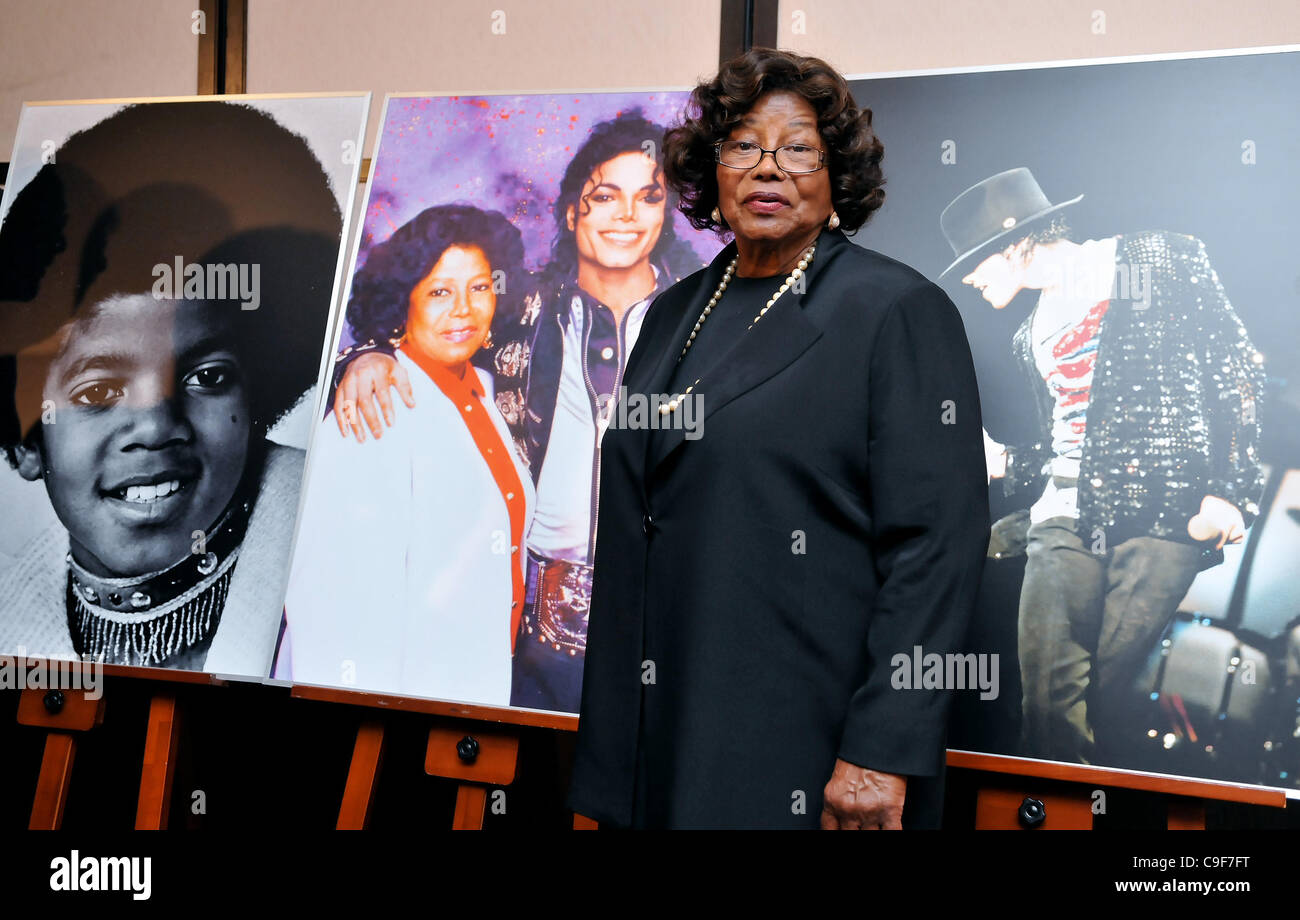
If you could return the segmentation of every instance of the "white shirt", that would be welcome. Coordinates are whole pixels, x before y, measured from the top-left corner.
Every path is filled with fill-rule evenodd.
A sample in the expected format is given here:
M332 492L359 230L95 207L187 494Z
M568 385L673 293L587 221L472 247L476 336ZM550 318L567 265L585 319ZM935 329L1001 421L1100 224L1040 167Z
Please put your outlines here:
M524 569L524 548L510 549L510 517L495 480L455 405L409 357L399 351L395 357L409 373L417 409L394 400L395 423L378 439L361 443L340 437L333 417L321 421L311 447L306 492L285 605L288 627L275 677L296 682L493 705L509 705L511 684L512 564ZM490 375L475 368L488 394L480 400L514 462L525 496L525 534L534 506L534 486L493 401Z
M1030 342L1039 373L1046 381L1058 374L1057 361L1051 350L1061 335L1061 326L1076 326L1095 305L1111 296L1115 275L1114 262L1118 240L1113 237L1102 240L1088 240L1081 244L1076 258L1072 260L1062 284L1063 297L1049 306L1041 300L1030 322ZM1078 413L1087 409L1087 401L1065 406L1059 389L1053 388L1052 441L1053 455L1048 464L1050 475L1078 478L1085 432L1073 430L1071 419ZM1054 516L1078 517L1078 486L1058 487L1049 476L1042 495L1030 508L1030 522L1036 523ZM1071 381L1072 385L1091 387L1093 372Z
M570 300L569 322L564 334L561 376L546 454L537 481L537 511L528 534L528 546L546 558L590 564L594 491L597 487L595 458L598 442L594 400L587 386L583 365L586 337L586 319L582 296L575 293ZM623 368L635 343L648 308L658 290L659 268L652 265L657 285L647 297L629 306L620 321L623 337L617 379L621 381Z

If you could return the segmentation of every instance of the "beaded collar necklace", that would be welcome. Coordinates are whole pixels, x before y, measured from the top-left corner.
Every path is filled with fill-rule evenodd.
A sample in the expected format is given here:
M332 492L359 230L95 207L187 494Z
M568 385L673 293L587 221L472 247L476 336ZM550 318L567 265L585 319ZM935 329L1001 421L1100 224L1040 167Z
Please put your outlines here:
M195 541L192 552L170 567L143 575L123 578L102 577L90 573L68 554L67 614L72 638L78 654L109 663L154 667L210 637L219 619L252 509L252 500L236 499L202 541Z

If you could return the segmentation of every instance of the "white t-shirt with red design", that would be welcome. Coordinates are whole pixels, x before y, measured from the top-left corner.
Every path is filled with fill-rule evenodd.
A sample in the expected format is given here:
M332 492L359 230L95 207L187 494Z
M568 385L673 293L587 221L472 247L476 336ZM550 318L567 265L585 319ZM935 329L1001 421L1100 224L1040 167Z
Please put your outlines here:
M1109 295L1095 296L1098 290L1109 290L1114 280L1114 258L1117 239L1082 242L1075 264L1080 283L1074 284L1067 278L1063 288L1067 297L1055 305L1050 318L1040 314L1041 302L1030 322L1031 343L1036 366L1053 399L1051 438L1053 455L1049 465L1051 475L1078 478L1102 320L1110 304ZM1043 494L1030 510L1031 523L1055 516L1077 517L1077 486L1059 487L1049 477ZM1089 265L1094 267L1092 275L1086 274Z

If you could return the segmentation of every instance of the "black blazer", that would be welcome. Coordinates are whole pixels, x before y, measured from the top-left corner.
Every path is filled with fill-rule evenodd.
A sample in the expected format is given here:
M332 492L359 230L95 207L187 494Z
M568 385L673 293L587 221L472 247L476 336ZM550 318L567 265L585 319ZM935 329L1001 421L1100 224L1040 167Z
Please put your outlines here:
M936 285L897 261L855 245L840 231L823 230L801 294L791 288L701 382L704 421L699 437L612 426L602 439L595 569L579 729L570 797L572 809L609 825L818 826L823 790L837 757L880 771L941 779L949 692L892 687L895 656L960 651L976 595L989 538L989 510L977 383L958 310ZM652 304L623 376L628 393L663 393L677 354L736 249L733 241L708 267L674 285ZM942 791L940 782L910 781L904 822L936 824Z

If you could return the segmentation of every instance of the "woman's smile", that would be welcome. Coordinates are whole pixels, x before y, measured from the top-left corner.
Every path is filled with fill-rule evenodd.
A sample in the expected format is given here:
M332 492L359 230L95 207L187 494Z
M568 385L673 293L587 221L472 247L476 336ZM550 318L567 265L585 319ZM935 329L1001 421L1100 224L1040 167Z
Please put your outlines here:
M453 343L459 344L468 341L474 337L478 331L478 326L459 326L442 333L442 337Z

